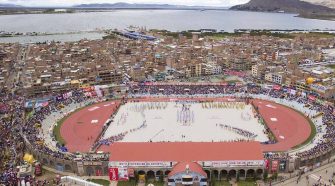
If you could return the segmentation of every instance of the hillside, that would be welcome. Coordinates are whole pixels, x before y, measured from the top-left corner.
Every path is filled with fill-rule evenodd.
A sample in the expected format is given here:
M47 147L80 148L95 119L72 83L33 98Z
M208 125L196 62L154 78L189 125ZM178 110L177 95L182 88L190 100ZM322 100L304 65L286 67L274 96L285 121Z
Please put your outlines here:
M18 5L13 4L1 3L0 4L0 8L12 8L23 7Z
M92 4L82 4L73 6L73 8L79 8L88 9L92 8L99 9L224 9L226 8L218 7L196 6L175 5L165 4L141 4L133 3L135 4L129 3L125 3L121 2L123 3L112 3Z
M335 10L324 6L318 5L303 1L297 0L251 0L248 3L231 7L232 10L241 10L256 11L275 12L282 11L292 13L306 14L315 13L334 13L335 11Z
M315 4L325 6L331 8L335 8L335 0L302 0L313 4Z

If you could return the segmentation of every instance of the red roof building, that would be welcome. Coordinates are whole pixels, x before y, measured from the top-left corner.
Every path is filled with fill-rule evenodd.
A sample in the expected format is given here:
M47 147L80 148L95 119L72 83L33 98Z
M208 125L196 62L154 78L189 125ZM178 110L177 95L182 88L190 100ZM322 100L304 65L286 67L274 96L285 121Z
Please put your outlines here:
M205 172L211 170L221 171L223 176L229 174L230 177L236 177L238 171L244 170L243 175L245 178L247 170L260 177L263 172L265 164L260 143L258 142L175 142L143 143L136 142L130 143L122 142L118 142L108 146L102 146L99 150L106 152L110 152L110 157L109 168L118 172L124 173L130 170L136 172L140 175L146 174L148 177L152 178L163 173L168 177L170 186L173 186L180 183L184 183L190 185L195 182L203 186L206 185L207 179L210 172ZM119 179L123 179L122 175Z
M136 142L131 143L119 142L109 146L105 146L99 149L110 153L110 162L177 162L210 161L248 161L263 160L261 146L259 142L176 142L142 143Z
M207 175L206 173L198 163L192 162L182 162L178 163L174 166L172 170L169 174L168 177L172 176L178 173L182 173L185 172L186 166L189 170L189 171L198 173L205 177L207 177Z

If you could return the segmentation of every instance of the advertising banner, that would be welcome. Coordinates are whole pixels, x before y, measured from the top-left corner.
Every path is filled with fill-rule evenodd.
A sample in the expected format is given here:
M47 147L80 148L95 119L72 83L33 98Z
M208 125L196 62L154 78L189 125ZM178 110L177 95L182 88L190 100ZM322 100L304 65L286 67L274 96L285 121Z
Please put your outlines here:
M195 83L191 82L147 82L143 83L139 83L138 85L153 86L168 86L166 85L173 86L178 86L176 85L185 86L205 85L208 86L226 86L229 84L226 82L199 82ZM234 85L240 86L243 84L241 83L237 83Z
M90 92L95 90L94 87L86 87L82 89L84 90L82 91L86 92Z
M304 91L303 93L302 91L301 96L306 97L306 93Z
M118 180L124 181L128 181L129 180L128 169L129 168L118 168Z
M309 100L313 101L317 100L315 99L317 98L311 95L309 95L308 98Z
M279 166L279 170L281 171L285 171L286 169L286 160L281 160Z
M213 167L239 167L244 166L242 167L247 166L263 166L264 164L264 160L255 160L253 161L213 161L212 164Z
M109 177L111 181L118 181L119 177L118 179L118 168L109 168Z
M34 174L35 172L35 176L39 176L42 175L42 168L40 164L36 165L35 166L35 171Z
M98 97L102 97L103 95L102 90L101 92L100 86L94 86L96 94Z
M37 101L35 104L35 108L44 107L48 106L49 102L47 101L40 100L42 101Z
M135 173L134 169L130 168L128 170L128 176L131 177L135 177Z
M295 159L291 158L293 159L290 158L288 164L288 171L290 171L290 172L294 170L295 170Z
M271 170L272 172L276 172L278 168L278 164L279 164L278 160L273 160L271 164Z
M56 96L55 99L56 101L60 101L63 100L63 95L58 95L60 96Z
M310 87L311 89L321 93L325 93L327 89L328 88L322 85L316 84L311 84Z
M25 108L33 108L34 102L33 100L28 100L30 101L26 101L25 104Z
M269 168L269 160L267 158L265 161L265 169L268 170Z
M110 163L111 166L120 167L170 167L172 166L171 162L113 162L115 163L111 162Z
M68 99L68 98L72 97L72 91L66 93L64 93L63 96L64 99Z
M275 90L280 90L282 88L278 85L274 85L273 88Z
M102 170L97 169L96 172L96 176L102 176Z

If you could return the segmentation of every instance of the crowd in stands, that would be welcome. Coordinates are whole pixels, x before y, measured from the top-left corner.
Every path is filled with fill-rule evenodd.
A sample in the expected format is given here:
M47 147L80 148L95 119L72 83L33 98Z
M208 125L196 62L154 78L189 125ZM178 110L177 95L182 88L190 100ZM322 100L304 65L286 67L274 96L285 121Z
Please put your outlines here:
M82 90L73 90L71 96L62 98L58 96L54 96L49 101L47 105L33 109L33 113L28 117L27 110L24 105L25 98L0 90L0 160L0 183L7 183L16 182L16 166L21 164L24 151L26 145L31 145L40 152L58 158L70 160L75 158L74 154L63 152L60 149L56 150L52 150L48 147L44 145L43 140L40 136L40 125L47 115L57 112L61 112L61 108L73 103L80 103L89 99ZM295 154L299 157L306 157L319 155L327 152L335 148L335 127L334 123L335 119L334 111L332 106L321 104L298 94L291 94L282 89L278 90L262 88L258 86L239 86L229 85L225 86L215 85L180 85L176 86L170 85L158 85L152 86L134 85L129 88L128 95L133 95L137 94L148 95L194 95L200 94L209 96L213 94L231 94L238 93L263 94L271 97L297 101L302 104L311 104L310 108L319 112L323 112L322 121L326 129L321 139L312 149ZM110 142L116 141L124 136L123 135L114 137ZM61 147L62 143L57 146Z
M4 177L10 178L10 181L4 182L8 185L13 186L21 184L24 185L28 185L28 183L32 186L44 186L53 185L57 185L60 183L60 179L56 178L54 178L51 180L50 181L45 179L38 179L34 176L30 175L27 175L23 177L19 178L17 178L17 176L15 172L13 172L9 174L5 173L3 173Z
M310 109L316 110L319 112L323 112L322 122L326 127L326 132L322 137L321 141L318 141L316 146L309 150L298 154L296 154L300 157L304 157L317 156L334 148L335 146L335 137L334 139L335 133L335 124L334 126L335 118L333 108L332 108L328 106L324 106L317 103L313 103ZM305 99L299 99L300 104L301 103L306 104L309 102Z
M78 103L82 102L87 99L83 94L82 92L78 91L72 91L72 96L68 98L63 99L65 98L60 99L60 98L49 101L49 103L47 106L38 108L39 109L35 109L35 113L29 118L27 118L27 120L23 126L22 125L22 130L25 135L27 139L31 144L32 145L39 150L39 151L52 156L56 158L59 158L69 160L75 157L73 155L69 153L64 153L59 150L60 151L55 151L44 145L43 140L43 139L35 134L39 134L40 127L38 127L46 117L48 115L54 112L55 112L59 111L62 107L66 106L72 103ZM60 148L63 144L57 144Z
M10 185L16 185L18 181L17 174L17 170L16 166L23 164L23 157L26 145L30 145L43 154L47 154L57 158L70 159L76 157L72 154L68 153L63 153L59 150L56 151L51 149L44 145L43 140L39 135L40 125L42 121L47 115L60 110L60 108L72 103L73 102L83 102L86 98L81 91L72 91L72 96L66 99L50 99L47 105L29 110L34 113L29 116L29 115L25 107L24 98L7 92L0 92L1 105L0 114L1 118L0 127L0 170L0 183L4 183Z
M245 87L235 86L227 86L213 85L209 86L205 85L198 86L198 85L157 85L154 86L136 85L131 87L130 88L129 93L131 94L154 95L158 94L165 95L185 95L210 94L232 94L236 92L241 92L245 91Z
M0 102L1 106L0 111L0 161L0 184L3 183L9 184L16 185L17 181L16 176L16 165L22 163L22 159L23 155L24 145L22 137L19 133L20 133L20 127L23 122L23 116L24 111L23 104L23 98L4 91L0 89Z

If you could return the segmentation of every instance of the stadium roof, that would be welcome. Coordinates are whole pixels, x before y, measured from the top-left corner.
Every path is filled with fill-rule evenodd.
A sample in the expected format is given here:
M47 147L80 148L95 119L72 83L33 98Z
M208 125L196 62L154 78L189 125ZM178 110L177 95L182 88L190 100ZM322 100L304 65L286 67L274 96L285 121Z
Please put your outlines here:
M122 142L112 144L111 146L104 146L98 150L106 152L110 152L110 161L149 161L173 161L177 162L194 161L216 161L239 160L263 160L261 146L259 142L163 142L155 143L145 142L147 143L139 142L128 143Z

